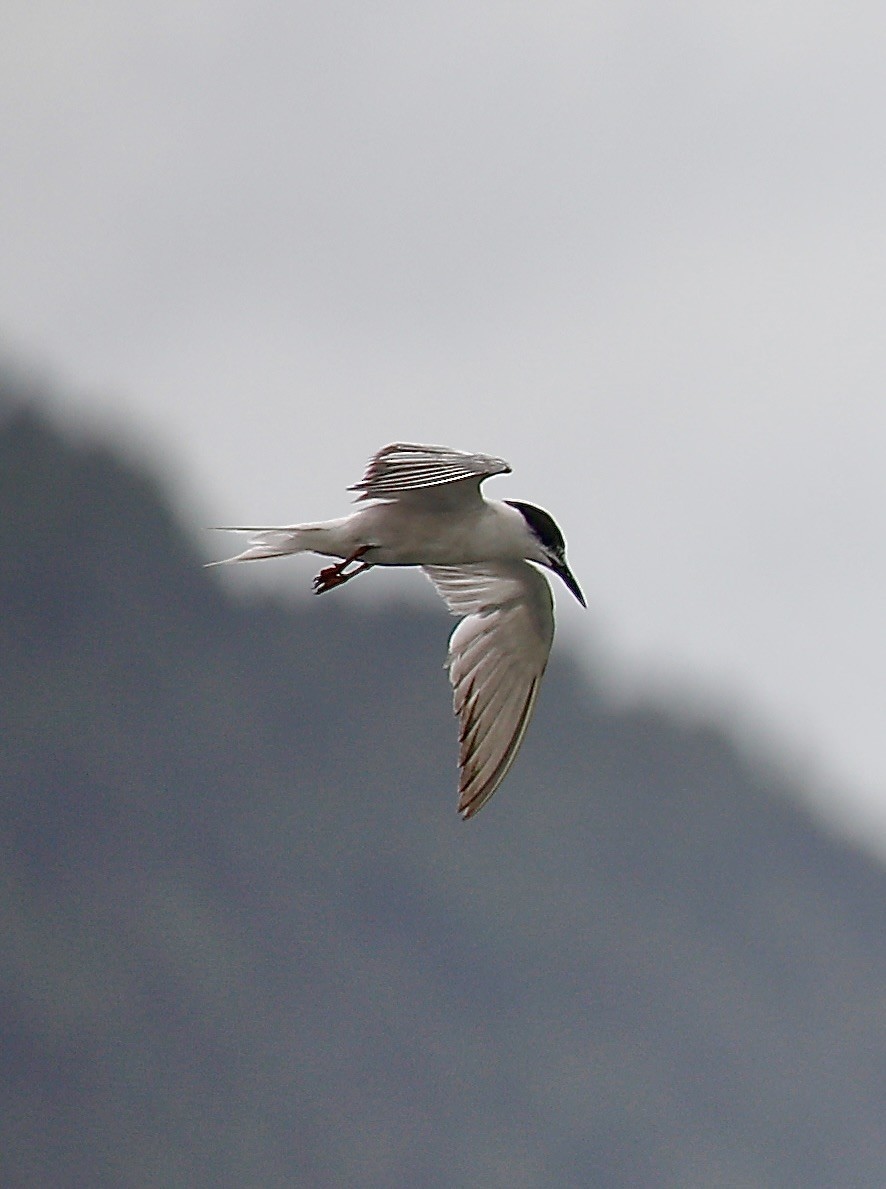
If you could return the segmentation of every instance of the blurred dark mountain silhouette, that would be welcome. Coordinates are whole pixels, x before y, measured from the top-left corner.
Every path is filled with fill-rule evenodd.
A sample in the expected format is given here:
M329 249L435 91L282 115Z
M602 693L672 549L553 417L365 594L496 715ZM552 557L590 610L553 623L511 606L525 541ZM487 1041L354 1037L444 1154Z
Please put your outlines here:
M886 875L874 861L820 830L791 788L739 751L717 724L688 726L662 707L614 712L557 648L523 752L503 787L474 823L455 816L455 729L442 662L450 618L400 607L360 611L359 598L234 601L178 526L157 484L100 446L71 441L9 394L0 409L0 789L2 793L2 1064L0 1068L0 1183L9 1187L251 1186L762 1187L883 1187L886 1171ZM311 568L295 561L292 580L309 590Z

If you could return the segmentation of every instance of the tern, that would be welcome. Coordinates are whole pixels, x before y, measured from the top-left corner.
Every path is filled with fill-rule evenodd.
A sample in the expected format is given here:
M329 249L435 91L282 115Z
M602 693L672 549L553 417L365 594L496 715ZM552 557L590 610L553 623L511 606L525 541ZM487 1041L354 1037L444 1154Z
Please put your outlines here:
M329 592L375 566L419 566L459 621L451 636L446 663L460 727L458 811L463 819L471 818L492 796L512 765L532 714L555 634L551 586L536 565L554 571L584 608L586 600L566 561L564 537L549 513L526 502L487 500L480 492L481 483L490 477L511 472L511 465L499 458L430 445L396 443L384 447L371 458L362 480L350 488L362 506L348 516L328 521L277 527L231 529L254 534L244 551L215 565L277 557L304 552L341 559L314 578L315 593Z

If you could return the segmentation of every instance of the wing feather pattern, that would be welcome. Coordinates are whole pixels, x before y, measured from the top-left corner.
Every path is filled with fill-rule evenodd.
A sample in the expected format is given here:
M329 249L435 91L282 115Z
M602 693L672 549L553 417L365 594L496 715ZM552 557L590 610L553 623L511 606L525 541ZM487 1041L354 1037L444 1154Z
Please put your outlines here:
M453 615L463 617L450 638L447 665L453 692L453 708L459 719L459 814L469 819L491 797L513 763L532 714L554 635L553 601L549 584L542 573L525 561L502 563L481 563L457 567L429 566L422 567Z
M349 489L359 493L357 500L401 498L411 492L419 492L429 488L466 481L477 486L488 476L511 472L511 467L503 460L478 454L465 453L444 447L403 443L395 443L382 448L371 459L362 480Z

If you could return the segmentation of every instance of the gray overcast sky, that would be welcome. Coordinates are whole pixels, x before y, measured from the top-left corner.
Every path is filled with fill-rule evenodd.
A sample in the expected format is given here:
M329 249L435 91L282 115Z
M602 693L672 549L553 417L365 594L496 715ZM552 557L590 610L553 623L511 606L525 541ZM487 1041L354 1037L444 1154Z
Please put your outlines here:
M291 3L160 0L149 6L14 1L6 7L0 53L0 353L50 370L73 417L111 418L119 433L138 436L178 480L194 522L286 522L340 514L369 453L391 439L426 440L503 455L516 473L487 485L488 494L529 498L556 513L592 610L584 616L560 597L562 636L580 641L591 664L626 690L675 678L700 701L740 711L768 730L808 778L841 788L849 826L886 846L886 636L883 629L886 522L886 150L884 146L886 11L881 3L388 3ZM309 562L284 570L294 588L309 590ZM399 575L394 586L430 598L418 579Z

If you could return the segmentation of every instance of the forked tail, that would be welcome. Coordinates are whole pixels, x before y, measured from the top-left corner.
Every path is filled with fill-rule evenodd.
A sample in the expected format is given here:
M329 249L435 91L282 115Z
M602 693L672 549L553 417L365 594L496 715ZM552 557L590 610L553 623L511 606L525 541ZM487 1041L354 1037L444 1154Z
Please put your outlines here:
M249 528L238 527L234 528L225 527L219 531L247 532L252 534L244 551L232 557L206 563L207 568L235 562L248 561L285 556L303 551L309 547L304 542L304 534L302 529L297 527Z

